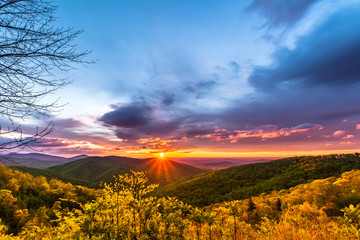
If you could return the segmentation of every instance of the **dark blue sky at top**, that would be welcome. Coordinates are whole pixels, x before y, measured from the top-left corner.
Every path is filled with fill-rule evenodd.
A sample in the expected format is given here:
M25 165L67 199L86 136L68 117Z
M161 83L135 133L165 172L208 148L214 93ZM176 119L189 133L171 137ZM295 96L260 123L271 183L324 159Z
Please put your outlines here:
M243 145L262 148L268 142L270 147L277 143L292 142L317 145L319 150L330 144L343 147L345 139L352 148L358 146L360 117L360 1L305 0L275 1L258 0L250 1L174 1L77 1L63 0L54 2L59 6L57 24L83 29L84 33L77 39L79 49L92 49L90 58L98 60L95 64L78 68L68 73L75 82L59 92L64 102L69 102L63 113L56 119L58 131L52 137L80 141L88 141L94 144L118 145L117 149L126 149L132 144L139 144L139 139L157 138L174 141L169 148L187 148L191 146L241 149ZM280 135L265 135L276 132Z

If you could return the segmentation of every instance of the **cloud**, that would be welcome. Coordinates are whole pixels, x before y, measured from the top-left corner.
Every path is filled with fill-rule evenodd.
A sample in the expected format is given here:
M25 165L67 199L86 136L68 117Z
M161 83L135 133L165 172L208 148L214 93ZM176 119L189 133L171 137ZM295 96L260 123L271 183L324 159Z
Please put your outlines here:
M354 138L354 135L350 134L347 135L341 138L345 140L346 139L350 139Z
M116 106L114 110L103 115L99 120L107 124L119 127L128 128L135 128L141 126L147 125L151 120L151 115L153 108L149 105L145 103L135 103L131 104Z
M241 71L241 67L238 62L234 61L230 61L229 64L230 67L232 68L233 72L237 74L238 73Z
M335 131L332 135L332 136L337 137L341 137L345 135L346 133L346 132L342 130L337 130L339 131Z
M172 105L175 101L175 94L171 93L170 94L168 93L163 93L162 95L162 99L161 103L166 106L168 106Z
M356 124L356 129L359 130L360 130L360 124Z
M360 81L360 44L360 31L358 31L360 20L360 8L353 8L351 9L345 9L335 14L322 24L316 28L309 34L298 39L295 49L279 47L273 55L273 63L269 66L256 67L252 73L249 79L252 86L258 89L267 91L274 88L283 89L294 87L308 87L320 85L333 86L339 86L351 84Z
M160 137L167 140L178 139L189 136L194 136L195 132L204 129L214 129L214 126L209 127L210 123L214 117L208 114L194 112L186 109L170 108L161 104L157 105L153 103L148 103L145 102L141 103L119 104L112 105L113 110L101 116L98 120L106 126L111 128L118 138L123 140L136 142L136 140L147 138L153 138Z
M356 143L354 142L352 142L348 141L346 142L340 142L341 145L352 145Z
M215 75L215 79L211 79L197 82L197 83L192 84L188 84L184 89L185 89L185 91L195 94L196 98L200 98L204 96L211 90L218 85L217 80L216 82L216 77Z
M257 12L261 15L266 18L267 22L264 25L265 27L270 28L286 27L294 25L297 22L302 18L314 3L318 2L318 0L287 0L289 1L277 0L272 1L266 0L254 0L246 9L246 11Z
M273 63L268 66L255 66L248 79L250 84L254 87L254 92L243 98L233 101L232 105L222 111L217 122L222 124L223 129L235 128L240 129L249 124L253 126L270 125L277 125L281 127L300 125L305 122L314 122L326 126L337 124L339 120L355 118L360 117L360 110L356 103L360 102L360 44L360 32L357 28L360 24L360 8L344 9L332 15L320 25L313 29L311 33L298 39L293 49L284 48L279 46L273 55Z
M59 139L43 139L39 142L34 144L34 146L39 147L45 148L43 147L49 148L49 147L53 148L66 147L71 145L72 144L68 141Z
M196 138L204 138L213 139L217 141L228 140L233 140L230 142L235 143L238 139L249 138L254 138L267 139L276 138L284 136L289 136L296 133L301 133L306 132L312 130L321 130L323 129L322 125L305 123L300 125L289 128L280 128L275 125L271 125L259 126L253 129L249 130L239 130L229 131L225 129L215 129L212 133L204 135L197 135Z
M67 119L62 118L58 118L53 121L55 125L56 128L62 129L67 128L65 129L72 128L78 128L83 126L84 125L81 121L73 119L74 118L65 118Z

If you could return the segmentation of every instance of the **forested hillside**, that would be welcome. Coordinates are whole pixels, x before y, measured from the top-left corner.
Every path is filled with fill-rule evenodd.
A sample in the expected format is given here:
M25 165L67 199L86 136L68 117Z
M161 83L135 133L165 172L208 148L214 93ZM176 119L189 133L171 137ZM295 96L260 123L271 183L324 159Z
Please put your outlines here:
M74 178L61 173L51 169L37 168L28 167L20 166L11 166L10 168L18 170L25 173L28 173L36 177L44 176L45 177L49 180L50 179L57 179L62 181L66 183L70 183L74 185L79 185L92 188L99 188L101 187L98 182L93 182L77 178Z
M74 208L80 208L80 204L83 204L95 199L100 194L101 190L96 190L80 186L75 186L69 183L65 183L55 179L48 180L44 177L34 177L30 174L26 174L16 170L8 168L0 164L0 216L2 223L6 225L9 233L17 234L21 229L32 224L40 226L50 224L50 221L56 219L55 211L61 208L70 210Z
M130 172L130 170L137 171L146 171L150 182L162 185L170 183L185 177L197 175L207 171L188 165L168 160L155 158L149 159L141 159L112 156L105 157L89 157L67 163L66 164L58 165L45 169L32 168L26 167L16 167L16 169L38 176L45 176L50 179L55 178L67 182L95 188L99 188L101 183L107 182L108 183L113 181L113 176Z
M326 178L333 176L340 176L343 172L355 169L360 169L360 158L359 154L343 154L339 155L312 156L307 156L287 158L268 162L243 165L209 172L189 178L181 180L175 183L161 187L154 193L158 196L167 196L176 197L189 204L200 206L204 206L219 202L243 199L258 195L262 193L268 193L274 190L288 189L297 185L308 182L310 180Z
M112 156L105 157L90 157L64 164L51 167L49 169L70 177L89 181L98 185L101 182L111 182L114 175L129 173L130 170L137 171L146 171L150 182L162 184L166 184L182 178L197 175L206 171L189 165L188 165L167 160L155 158L149 159L142 159Z
M88 189L76 187L53 180L47 183L43 178L35 178L1 166L1 182L0 209L1 213L0 232L0 239L190 239L236 240L243 239L316 239L324 240L335 239L358 239L360 224L360 170L355 170L343 173L340 178L332 177L297 186L293 188L238 201L231 201L200 208L185 204L175 198L158 198L147 195L157 187L147 184L145 173L137 172L118 177L114 184L105 185L103 191L95 193ZM30 203L25 196L31 196L36 199L35 203ZM35 204L44 197L48 199L44 203ZM99 195L95 201L90 201L95 195Z

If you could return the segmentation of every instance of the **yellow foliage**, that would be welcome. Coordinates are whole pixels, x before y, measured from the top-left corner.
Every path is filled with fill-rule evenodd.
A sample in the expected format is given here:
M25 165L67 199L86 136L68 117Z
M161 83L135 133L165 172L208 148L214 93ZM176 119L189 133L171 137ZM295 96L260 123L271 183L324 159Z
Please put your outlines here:
M339 179L333 178L318 180L289 189L262 195L241 201L232 201L203 208L192 207L174 198L157 198L149 195L158 185L148 184L145 172L136 172L116 177L113 184L105 184L103 189L95 200L82 204L71 198L81 192L92 191L78 186L75 191L65 192L74 187L53 179L47 182L42 178L35 179L41 189L45 191L52 191L56 185L56 193L66 197L57 199L50 208L42 207L38 209L31 215L28 210L19 208L17 199L11 190L16 191L17 181L6 182L12 190L0 189L0 206L12 213L16 221L24 224L18 236L6 235L8 227L0 221L0 239L7 239L150 239L229 240L258 239L271 240L275 239L284 240L315 239L319 240L338 239L359 239L360 217L360 170L355 170L344 173ZM62 207L65 202L68 206L76 203L80 208ZM55 215L50 220L49 212ZM0 177L0 181L5 182L4 178Z

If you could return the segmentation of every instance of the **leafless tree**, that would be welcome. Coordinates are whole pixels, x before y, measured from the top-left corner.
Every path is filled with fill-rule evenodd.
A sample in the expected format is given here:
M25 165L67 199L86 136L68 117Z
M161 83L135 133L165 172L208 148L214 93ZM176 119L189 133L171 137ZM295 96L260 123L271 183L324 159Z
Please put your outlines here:
M23 135L22 126L14 122L32 116L38 116L50 113L62 107L56 102L44 102L44 97L69 83L68 79L59 79L54 76L54 70L68 71L77 63L87 63L84 59L88 51L81 52L77 51L73 41L81 32L72 28L55 27L54 22L54 15L56 8L52 1L42 0L0 0L0 121L0 152L6 150L24 146L37 141L47 135L54 130L54 126L51 122L43 131L36 129L33 136Z

